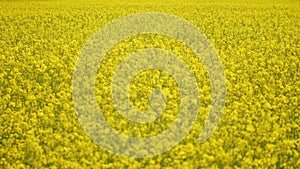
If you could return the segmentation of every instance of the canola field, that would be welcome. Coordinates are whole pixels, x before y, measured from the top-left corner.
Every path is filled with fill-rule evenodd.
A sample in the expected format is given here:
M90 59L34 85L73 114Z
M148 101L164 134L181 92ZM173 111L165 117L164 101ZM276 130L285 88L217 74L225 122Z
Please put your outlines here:
M106 168L188 168L300 168L300 11L300 2L296 0L274 0L251 1L244 0L164 1L125 1L109 0L99 1L95 0L31 1L0 1L0 168L8 169L45 168L57 169ZM121 156L109 151L98 145L85 132L78 119L72 95L72 79L78 57L89 38L104 25L121 17L142 12L159 12L173 15L184 19L196 26L205 34L221 59L226 79L226 97L225 106L221 120L215 130L207 141L200 143L198 139L209 112L212 100L210 81L206 68L189 47L173 38L155 34L140 34L124 39L111 49L103 59L95 80L95 91L98 105L109 125L117 131L125 135L141 138L156 136L169 128L177 117L180 103L180 90L174 79L166 72L154 69L148 69L136 75L130 85L128 94L133 106L143 112L151 107L148 101L151 91L157 88L164 92L167 99L164 113L156 121L149 123L136 123L121 116L116 109L110 93L112 89L111 81L116 68L126 57L139 49L160 48L174 53L190 67L195 76L200 96L200 105L197 117L188 135L171 149L159 155L143 158L136 158Z

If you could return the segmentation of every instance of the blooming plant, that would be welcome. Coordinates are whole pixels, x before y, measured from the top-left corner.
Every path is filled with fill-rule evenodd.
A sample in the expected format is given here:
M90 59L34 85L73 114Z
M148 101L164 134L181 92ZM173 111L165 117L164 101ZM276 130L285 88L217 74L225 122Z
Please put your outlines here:
M280 0L276 1L264 0L257 3L244 0L191 1L187 2L182 0L174 2L168 1L112 1L99 2L95 0L83 1L39 1L0 1L0 8L0 168L214 168L300 168L299 138L300 128L299 106L300 86L300 45L299 2L292 0ZM117 19L134 13L149 12L153 11L171 14L189 21L205 34L221 59L226 77L226 100L222 118L214 131L205 142L199 143L199 136L202 132L213 101L211 81L207 68L188 45L171 37L150 33L140 34L126 38L119 42L103 57L95 79L95 92L97 104L108 124L116 131L128 136L140 138L154 137L162 133L172 126L179 113L181 96L181 90L175 78L165 71L156 69L147 69L136 74L129 85L128 92L129 99L134 108L143 111L156 106L148 100L158 88L164 95L153 95L164 101L164 112L155 120L148 123L137 123L124 117L115 105L111 92L113 88L111 83L118 67L127 56L142 49L153 48L167 50L182 60L194 74L200 99L197 117L188 135L172 148L160 154L149 156L155 150L139 151L137 156L146 158L131 158L116 154L98 145L82 128L72 95L72 82L77 60L89 38L101 27ZM120 144L115 146L127 155L136 153ZM162 139L156 148L162 149L170 140ZM82 88L88 87L87 79L82 79ZM95 127L98 123L90 123L90 127ZM177 131L171 134L175 136L181 133ZM143 145L135 145L137 149Z

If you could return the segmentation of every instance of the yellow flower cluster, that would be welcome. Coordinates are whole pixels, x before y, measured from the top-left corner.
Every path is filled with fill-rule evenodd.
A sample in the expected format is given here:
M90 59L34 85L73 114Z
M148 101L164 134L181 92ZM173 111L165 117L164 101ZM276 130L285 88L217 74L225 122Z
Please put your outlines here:
M75 0L55 1L35 1L26 2L20 1L0 1L0 168L71 168L224 168L300 168L300 162L300 53L299 2L291 0L263 0L258 3L242 0L221 0L161 2L157 0L136 2L130 1L119 2L115 0L100 2L96 0L80 1ZM161 89L167 100L164 113L156 120L150 123L139 124L125 118L116 110L111 94L111 82L116 68L124 58L140 49L153 48L165 49L175 54L186 63L195 75L199 90L201 102L197 119L188 136L172 149L160 155L146 158L129 158L116 155L95 144L80 126L72 99L72 77L77 59L85 43L94 32L104 25L115 19L129 14L149 11L169 13L188 20L206 34L222 60L225 72L227 89L226 106L220 123L210 138L201 145L198 139L210 109L211 100L209 76L199 58L184 43L163 35L149 34L141 34L125 39L112 48L99 65L95 88L98 104L109 125L117 131L125 135L139 137L151 137L161 133L170 127L177 117L180 104L180 90L174 79L166 72L153 69L148 69L137 74L130 85L129 94L132 105L142 111L151 108L148 99L153 89Z

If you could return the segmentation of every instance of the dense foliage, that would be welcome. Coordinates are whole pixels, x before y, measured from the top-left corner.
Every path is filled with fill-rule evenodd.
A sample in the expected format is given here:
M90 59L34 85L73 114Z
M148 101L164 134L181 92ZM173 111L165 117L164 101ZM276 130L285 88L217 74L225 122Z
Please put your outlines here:
M123 2L113 1L99 2L95 0L83 1L0 1L0 162L0 167L7 168L154 168L300 168L300 116L300 74L300 12L299 2L294 0L279 0L275 2L268 0L258 2L226 0L210 1L193 1L161 2L157 1ZM155 124L136 124L125 119L115 118L119 115L113 111L113 104L106 94L110 89L108 77L113 74L113 69L120 60L138 48L158 47L166 49L182 57L195 73L201 97L201 104L198 117L189 135L171 150L161 155L140 159L129 158L115 155L98 146L86 134L79 124L72 100L72 76L77 58L82 48L91 35L102 26L113 20L129 14L146 11L163 12L176 15L189 21L195 25L207 35L222 60L226 77L227 92L226 105L221 122L209 140L199 145L198 138L208 112L211 100L209 78L202 64L187 47L173 39L157 35L140 35L126 39L114 47L104 60L97 77L96 91L99 105L104 111L109 123L119 132L140 137L154 136L167 128L175 117L178 106L178 89L173 79L167 73L154 70L144 71L136 77L130 87L130 95L133 105L142 110L149 108L147 100L150 91L155 87L162 88L169 100L166 113Z

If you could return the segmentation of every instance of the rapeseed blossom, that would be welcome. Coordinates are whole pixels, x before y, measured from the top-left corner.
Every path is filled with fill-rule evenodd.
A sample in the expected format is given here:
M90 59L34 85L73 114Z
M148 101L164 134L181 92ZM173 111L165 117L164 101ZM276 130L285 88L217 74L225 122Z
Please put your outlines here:
M154 1L125 2L111 1L99 2L94 0L84 2L65 0L67 1L31 1L27 3L20 1L0 1L0 123L0 168L157 168L300 168L299 137L300 130L299 105L300 81L299 68L300 62L299 27L300 9L299 2L288 0L280 0L276 1L264 0L258 3L243 1L199 1L186 2L182 0L175 2L168 1L164 2ZM172 149L160 155L141 159L122 157L106 151L91 140L81 127L72 101L72 75L77 58L89 37L102 26L113 20L129 14L148 11L158 11L173 14L188 20L205 33L217 51L224 66L227 89L226 106L220 123L208 141L200 145L198 138L210 108L211 100L209 77L204 66L190 48L183 43L166 36L151 34L143 34L125 39L112 48L101 63L96 79L95 91L99 108L103 110L107 122L116 130L128 136L145 137L155 136L169 128L177 117L180 104L180 90L177 83L167 72L150 69L137 74L130 85L129 94L132 103L137 109L146 110L151 106L148 99L153 89L161 89L166 97L166 108L163 114L152 123L138 124L123 117L115 108L111 95L111 81L115 70L122 60L139 49L154 48L165 49L175 54L186 63L195 75L199 90L201 101L197 119L189 135Z

